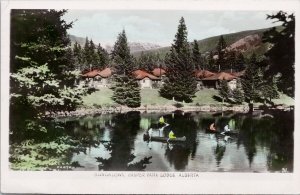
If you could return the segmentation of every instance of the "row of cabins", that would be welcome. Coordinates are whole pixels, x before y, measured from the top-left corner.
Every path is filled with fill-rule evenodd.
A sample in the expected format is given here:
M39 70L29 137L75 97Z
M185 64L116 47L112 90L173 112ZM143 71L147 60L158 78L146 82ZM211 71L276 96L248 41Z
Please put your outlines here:
M218 88L219 86L220 80L226 80L230 89L236 89L237 79L244 74L244 71L231 73L225 72L221 72L215 73L205 70L200 70L195 72L195 76L197 80L197 86L198 90L205 88ZM166 70L159 68L155 68L153 71L149 72L142 70L135 70L133 73L134 78L139 81L140 88L160 88L164 82L165 78ZM92 87L97 89L105 87L110 87L112 82L112 77L113 73L110 68L106 68L102 71L98 70L93 70L85 73L81 75L81 80L79 81L83 84L87 84L88 87Z

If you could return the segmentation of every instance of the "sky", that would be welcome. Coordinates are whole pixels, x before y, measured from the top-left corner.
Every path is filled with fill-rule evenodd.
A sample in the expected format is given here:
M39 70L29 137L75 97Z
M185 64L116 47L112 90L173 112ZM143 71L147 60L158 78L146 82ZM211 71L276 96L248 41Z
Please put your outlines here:
M274 11L206 11L154 10L68 10L68 13L63 18L68 22L75 21L72 29L69 29L68 33L81 37L87 37L97 43L101 43L101 45L112 45L114 44L119 33L120 33L124 28L129 42L133 42L154 43L163 46L171 45L174 39L176 33L180 18L184 17L188 32L188 40L193 41L194 39L199 40L213 36L237 32L245 30L251 30L275 26L272 20L266 20L266 15L274 13Z

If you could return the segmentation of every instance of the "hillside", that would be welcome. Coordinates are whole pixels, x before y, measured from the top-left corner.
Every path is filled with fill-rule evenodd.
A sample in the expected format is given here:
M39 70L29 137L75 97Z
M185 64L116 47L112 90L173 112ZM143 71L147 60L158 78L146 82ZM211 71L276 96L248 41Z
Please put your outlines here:
M241 51L247 57L253 53L260 55L264 54L269 46L268 44L262 42L261 40L264 32L270 28L264 28L266 29L261 29L244 31L233 33L223 35L224 38L228 46L228 49L235 49ZM132 54L135 56L140 56L141 52L148 53L159 53L163 58L170 49L170 45L169 47L162 47L159 45L151 43L147 43L129 42L129 46ZM204 54L215 49L217 45L220 35L203 39L198 41L200 52ZM82 47L85 43L85 38L79 37L73 35L69 35L72 45L77 41ZM112 45L106 45L105 48L109 53L113 47ZM95 44L99 44L96 41Z
M263 33L269 28L264 28L266 29L251 30L228 34L223 35L224 38L229 48L233 48L243 51L246 56L250 55L254 52L259 55L263 54L267 49L268 48L268 44L262 43L261 39L263 35ZM211 37L201 40L198 41L200 51L202 54L210 51L215 49L217 45L220 35L218 36ZM149 50L144 53L160 53L161 56L165 56L165 55L168 51L169 53L170 47L161 47L161 48ZM136 56L140 55L140 52L135 52L134 55Z

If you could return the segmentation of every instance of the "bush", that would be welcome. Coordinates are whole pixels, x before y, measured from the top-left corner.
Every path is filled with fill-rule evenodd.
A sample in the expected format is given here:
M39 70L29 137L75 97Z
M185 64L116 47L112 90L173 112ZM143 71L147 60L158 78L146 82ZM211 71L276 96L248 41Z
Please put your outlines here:
M176 108L180 108L185 106L181 103L176 103L172 105L175 106Z

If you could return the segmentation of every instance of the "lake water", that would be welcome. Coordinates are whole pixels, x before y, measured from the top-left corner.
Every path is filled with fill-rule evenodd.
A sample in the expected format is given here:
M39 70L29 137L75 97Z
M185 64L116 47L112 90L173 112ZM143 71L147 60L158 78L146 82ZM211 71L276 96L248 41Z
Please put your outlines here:
M215 114L207 113L169 113L141 114L138 112L131 112L124 114L104 114L96 116L89 116L77 118L68 118L58 119L55 123L62 123L66 132L75 140L79 140L83 148L81 151L76 151L69 156L68 163L75 162L78 166L71 170L80 171L95 171L99 170L110 171L188 171L211 172L293 172L293 150L294 116L292 112L277 112L272 114L273 117L268 116L264 117L233 113L219 113ZM171 129L177 137L186 136L186 142L172 143L149 141L143 141L143 135L149 128L153 128L153 136L167 136ZM205 130L212 122L216 123L217 129L223 129L224 126L229 123L232 130L239 132L237 135L229 136L225 136L207 133ZM160 132L158 128L158 120L162 115L166 122L170 125Z

